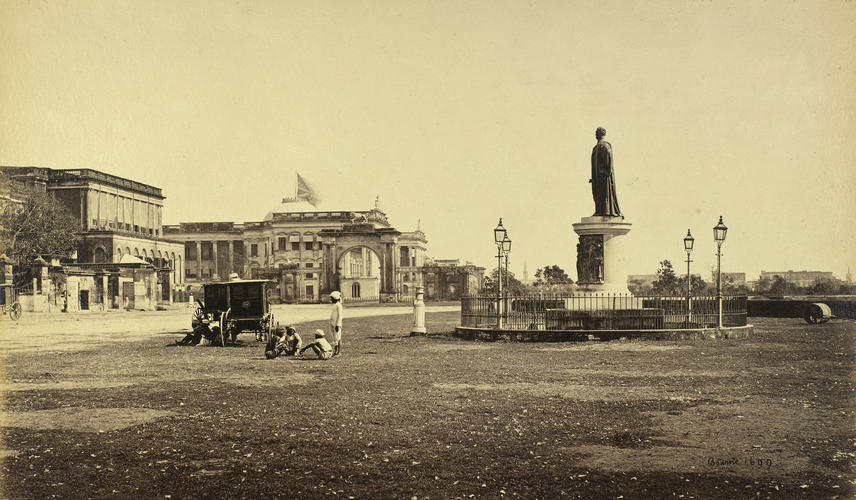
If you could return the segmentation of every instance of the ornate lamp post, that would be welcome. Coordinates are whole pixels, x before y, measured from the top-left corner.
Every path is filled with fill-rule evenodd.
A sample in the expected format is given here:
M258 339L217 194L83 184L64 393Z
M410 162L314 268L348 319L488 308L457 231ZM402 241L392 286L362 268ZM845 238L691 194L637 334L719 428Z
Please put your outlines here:
M505 291L506 295L510 294L509 279L508 265L509 261L509 256L511 249L511 240L506 233L503 239L502 244L502 252L505 258ZM505 297L503 300L504 311L507 316L508 313L508 301Z
M509 282L509 275L508 268L509 256L511 249L511 244L512 242L506 233L502 242L502 252L505 257L505 287L506 293L510 293Z
M713 228L715 240L717 244L717 301L718 313L717 328L722 328L722 318L723 314L722 307L721 278L721 247L726 237L727 230L728 228L724 225L722 216L720 216L718 224Z
M684 240L684 245L687 256L687 323L691 322L691 283L690 264L691 262L690 255L693 248L694 241L689 228L687 234Z
M497 255L498 263L497 274L499 291L497 304L498 328L502 329L502 302L503 288L502 265L502 258L503 242L507 237L507 230L503 227L501 217L498 225L494 230L495 243L497 247L498 254Z

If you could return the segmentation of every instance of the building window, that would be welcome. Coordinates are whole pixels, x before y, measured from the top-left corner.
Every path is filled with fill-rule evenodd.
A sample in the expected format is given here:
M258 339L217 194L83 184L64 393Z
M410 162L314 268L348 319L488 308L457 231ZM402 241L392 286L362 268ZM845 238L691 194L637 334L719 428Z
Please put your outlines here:
M314 289L313 285L309 284L307 284L305 289L306 291L306 296L310 298L313 298L314 296Z
M305 242L304 243L305 249L308 250L312 250L313 248L313 242L309 241Z
M258 245L256 244L251 244L250 247L250 256L253 257L257 257L258 255Z
M309 262L305 264L305 267L308 268L313 268L314 266L314 264L310 262Z
M299 244L299 242L292 242L291 245L291 250L296 251L297 251L300 249Z
M360 298L360 291L361 293L360 287L360 283L356 282L352 284L352 287L351 292L352 298Z
M287 249L287 238L285 237L279 237L278 240L278 249L282 251L288 250Z
M309 279L313 279L314 277L314 273L306 273L306 278Z
M409 277L408 273L405 273L403 276L403 280L404 282L408 282L409 281Z
M201 258L204 260L210 260L212 257L212 246L211 246L204 244L200 244L201 252Z

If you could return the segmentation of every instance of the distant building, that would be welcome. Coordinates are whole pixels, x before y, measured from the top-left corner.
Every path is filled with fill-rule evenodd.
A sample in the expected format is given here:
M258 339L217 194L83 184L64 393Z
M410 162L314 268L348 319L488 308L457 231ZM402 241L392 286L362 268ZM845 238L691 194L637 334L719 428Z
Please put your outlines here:
M107 309L112 308L155 309L159 303L172 302L183 286L183 244L163 238L161 223L164 196L159 188L90 169L54 169L39 167L0 167L9 184L2 192L3 201L22 202L32 190L48 193L66 207L71 215L79 221L82 232L75 256L47 256L52 262L37 259L32 268L16 271L32 277L32 284L21 289L21 300L28 311Z
M627 286L630 288L634 288L638 289L652 286L657 278L657 274L632 274L627 276Z
M721 275L722 282L725 283L729 282L736 286L742 285L746 285L746 272L722 272ZM714 273L711 278L714 283L716 279L716 274Z
M82 231L75 264L120 264L125 256L134 256L154 270L157 276L156 285L151 302L173 301L173 292L183 285L184 244L163 238L162 215L164 196L159 188L91 169L54 169L39 167L0 167L0 171L12 181L11 198L26 196L27 189L36 189L49 193L69 210L70 214L80 221ZM121 291L111 289L110 302L116 304L115 297L121 297Z
M818 280L824 281L829 280L835 280L832 272L814 271L794 271L790 270L782 272L769 272L761 270L759 277L759 281L765 279L773 281L778 277L782 278L785 282L791 283L800 287L805 287L813 285Z
M224 279L234 272L245 278L263 278L272 280L271 298L272 302L318 302L324 294L340 289L346 301L394 301L413 296L416 287L422 284L420 269L425 259L427 239L419 227L413 232L403 232L391 227L377 200L373 209L360 211L319 211L312 204L297 198L286 198L258 222L187 222L163 227L168 236L183 243L187 260L185 279L190 285Z
M427 263L422 268L422 274L424 283L426 300L457 300L464 296L477 294L483 285L485 268L476 266L469 262L462 265L458 259L438 259Z
M530 278L528 270L527 262L524 261L524 265L522 275L521 283L525 285L529 285L533 283L535 281L531 279Z

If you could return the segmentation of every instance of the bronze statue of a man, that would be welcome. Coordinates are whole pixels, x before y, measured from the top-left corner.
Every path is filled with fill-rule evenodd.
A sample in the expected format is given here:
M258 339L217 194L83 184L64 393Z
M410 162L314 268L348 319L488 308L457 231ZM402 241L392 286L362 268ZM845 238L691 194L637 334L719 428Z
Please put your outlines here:
M612 149L611 144L603 139L607 131L602 127L598 127L596 133L597 143L592 151L591 162L591 177L589 181L592 185L592 192L595 204L595 211L594 216L600 216L623 217L618 204L614 178Z

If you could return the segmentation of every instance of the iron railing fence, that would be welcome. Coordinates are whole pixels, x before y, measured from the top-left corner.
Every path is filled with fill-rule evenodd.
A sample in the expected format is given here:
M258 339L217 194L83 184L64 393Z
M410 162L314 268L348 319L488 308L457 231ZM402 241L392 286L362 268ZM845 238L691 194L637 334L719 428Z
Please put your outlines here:
M637 296L626 294L548 294L504 296L490 295L466 296L461 299L461 327L496 328L514 330L645 329L676 329L716 327L718 315L717 298L708 296L681 297L677 296ZM723 317L722 326L745 326L747 322L747 296L722 296Z
M343 304L356 303L365 303L374 302L376 303L380 301L380 297L376 295L374 296L352 297L343 297L342 301Z

